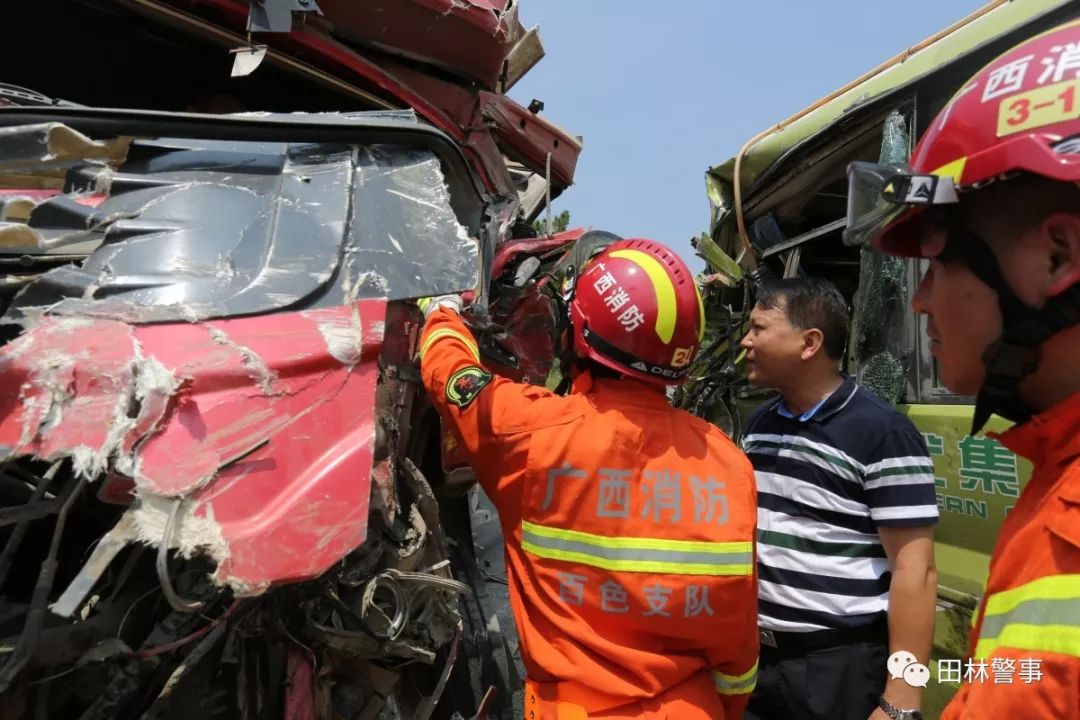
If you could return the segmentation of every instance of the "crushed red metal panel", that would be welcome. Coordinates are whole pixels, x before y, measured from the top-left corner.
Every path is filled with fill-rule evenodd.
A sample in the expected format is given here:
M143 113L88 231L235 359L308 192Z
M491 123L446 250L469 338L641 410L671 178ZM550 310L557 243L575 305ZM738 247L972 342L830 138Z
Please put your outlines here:
M510 196L515 192L513 181L507 169L503 153L493 132L483 123L476 91L392 61L386 59L380 66L405 88L417 95L433 102L460 134L459 141L470 157L478 173L487 179L489 188Z
M371 44L389 52L438 66L453 73L478 82L490 90L496 87L508 56L525 31L518 18L517 4L512 0L370 0L358 3L353 0L319 0L319 5L328 21L333 23L333 33L351 41Z
M307 656L300 650L296 648L290 648L287 655L285 694L284 720L317 720L317 714L314 699L316 695L314 676L314 670Z
M363 86L403 107L411 108L441 130L459 142L464 136L462 129L427 99L415 93L381 69L379 65L360 55L341 42L335 41L324 33L308 27L300 27L289 33L264 34L259 36L259 42L328 72L345 81ZM246 33L249 4L238 0L148 0L145 4L149 7L159 5L185 11L210 23L240 34Z
M2 188L0 191L0 197L24 197L38 201L44 200L55 196L61 194L60 190L42 189L18 189Z
M292 339L280 339L282 358L298 355L307 347L320 348L318 361L307 366L307 371L319 378L292 398L289 411L296 413L268 444L218 474L214 482L195 494L195 499L212 509L232 554L218 568L218 577L253 585L316 577L366 539L376 408L377 355L382 344L385 303L375 301L360 303L363 326L363 357L355 367L340 366L340 361L323 355L325 328L350 326L350 308L318 310L291 317L299 324L307 322L316 334L291 333ZM282 329L290 316L274 316L260 319ZM244 411L243 402L232 406L237 419ZM277 441L290 449L286 454L273 447ZM297 385L305 385L309 380L296 378Z
M477 145L479 135L489 139L489 133L474 130L492 126L497 140L504 144L508 154L518 159L531 171L544 175L548 151L552 153L552 180L560 188L572 184L578 158L582 149L581 143L573 136L504 95L474 90L388 60L377 65L363 58L347 47L310 29L283 36L271 36L267 42L294 43L305 48L312 63L345 79L354 80L356 74L379 83L378 89L391 93L476 153L474 157L483 165L477 170L489 180L503 173L505 164L500 154L490 155ZM448 129L443 123L449 123L453 129Z
M465 144L474 149L483 157L482 146L477 145L483 138L489 142L492 133L504 153L542 176L546 173L547 153L551 153L551 179L557 191L572 184L578 158L582 149L581 143L568 133L504 95L469 89L388 60L383 65L406 86L433 102L460 126L469 130ZM505 166L501 156L496 167Z
M551 153L551 179L557 190L571 185L582 146L578 139L504 95L467 88L387 59L380 66L403 87L433 103L448 118L467 133L461 141L486 161L489 176L505 172L505 162L499 153L494 156L484 153L485 145L477 145L484 138L489 144L493 134L502 151L534 172L545 176L547 155Z
M541 255L556 249L568 247L578 240L585 232L585 228L575 228L548 236L507 241L499 246L494 257L492 267L492 277L499 277L510 262L523 255Z
M573 136L538 116L506 96L487 92L479 92L480 114L483 120L494 122L496 135L510 156L541 175L545 174L547 154L551 153L551 178L554 184L565 187L572 184L577 160L582 148L581 143Z
M0 449L7 450L0 459L17 455L34 455L49 461L72 455L78 470L92 477L104 469L108 460L124 443L129 416L129 406L134 396L134 369L138 351L130 326L116 321L60 318L47 320L0 349Z
M472 130L494 123L497 140L505 144L507 153L519 158L533 172L545 174L547 153L552 152L552 177L559 189L571 185L581 145L574 137L503 95L488 93L437 78L389 60L376 63L309 23L289 33L259 35L259 41L346 81L362 87L405 107L410 107L427 120L465 146L473 165L489 189L511 195L513 187L505 185L505 162L487 132L477 133ZM194 14L235 32L245 32L249 4L236 0L163 0L163 4ZM432 7L445 5L465 8L471 4L460 0L429 0ZM213 9L213 18L204 12L209 7ZM476 12L490 12L474 6ZM483 5L499 5L496 0Z
M280 161L207 130L177 139L151 126L177 127L174 117L142 112L132 133L116 111L103 137L134 135L132 154L108 164L75 162L39 185L0 192L0 217L47 239L64 238L64 254L37 251L15 277L24 288L0 296L5 325L0 346L0 469L7 485L30 496L25 508L4 508L18 538L0 557L0 584L23 630L0 666L0 716L21 716L35 701L41 717L154 715L188 701L213 716L244 714L256 697L267 712L303 720L343 711L416 717L483 714L482 688L498 687L500 717L510 717L519 675L499 625L513 633L502 585L481 569L469 502L437 468L438 419L424 399L414 364L421 316L411 298L472 288L479 267L493 323L478 334L481 344L526 381L544 381L553 357L557 278L546 274L575 233L513 242L534 212L542 181L504 158L543 158L566 137L522 109L490 102L481 82L432 68L452 60L435 42L420 66L411 54L336 41L314 12L294 17L295 32L253 37L283 50L261 79L267 87L233 85L210 66L241 40L248 0L117 0L79 5L98 29L127 28L125 11L138 5L137 27L160 31L159 21L202 38L192 54L210 50L211 63L191 80L235 89L248 108L305 96L298 86L318 74L321 88L335 87L349 108L405 106L414 113L377 113L375 125L440 126L464 152L439 139L435 155L419 164L376 153L379 165L401 172L400 182L374 183L364 164L353 196L336 203L314 191L339 152L283 152ZM493 38L486 48L463 48L466 62L494 63L500 24L520 33L513 0L400 0L431 13L436 25L462 23ZM214 221L239 215L231 191L240 184L266 200L241 227L218 227ZM339 123L351 135L363 117L297 120L304 149L312 128ZM552 153L553 196L577 159ZM188 188L222 188L222 205L184 199ZM529 182L529 219L517 212L522 180ZM415 206L436 209L439 226L416 220ZM111 83L135 103L142 83ZM288 193L267 168L309 190ZM335 243L316 244L326 229L347 230ZM526 59L543 53L524 42L510 46ZM309 74L290 61L337 70ZM184 103L183 88L168 88L169 102ZM362 208L347 221L330 207ZM218 122L208 115L183 119L195 126ZM444 34L416 25L416 38ZM293 263L275 262L286 245ZM94 105L94 84L79 99ZM266 241L230 251L255 236ZM402 199L406 212L387 211Z
M316 577L365 540L375 426L377 358L382 346L386 304L382 301L361 301L354 306L193 324L133 326L111 320L47 317L0 350L0 440L5 456L72 457L77 467L91 476L111 466L133 477L136 498L189 496L185 517L212 524L226 545L217 551L217 580L242 592L257 592L275 582ZM353 332L355 351L351 356L342 339Z

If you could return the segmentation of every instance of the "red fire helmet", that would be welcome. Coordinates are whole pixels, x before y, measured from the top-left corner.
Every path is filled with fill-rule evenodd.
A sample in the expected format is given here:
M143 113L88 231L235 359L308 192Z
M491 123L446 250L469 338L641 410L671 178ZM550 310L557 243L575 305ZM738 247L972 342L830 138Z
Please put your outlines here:
M985 374L975 404L971 434L977 432L993 412L1016 422L1026 422L1034 412L1021 393L1021 382L1039 367L1040 345L1080 321L1080 283L1073 284L1038 307L1025 304L1006 280L992 246L948 212L930 212L959 204L965 193L1024 174L1067 183L1080 182L1080 20L1072 21L1023 42L987 65L959 90L926 130L915 149L909 167L853 162L848 169L849 183L847 240L869 241L886 254L914 257L930 256L964 263L978 279L995 291L1001 317L1001 334L982 353Z
M700 346L704 332L704 307L691 273L679 256L663 244L648 239L626 239L611 244L589 262L575 282L569 306L574 355L590 359L627 376L662 385L681 385Z
M848 225L844 235L850 240L871 240L878 249L893 255L920 257L923 229L917 220L928 207L957 203L963 193L1020 171L1060 181L1080 181L1080 20L1069 22L1019 44L992 62L961 87L920 138L908 167L859 162L849 165Z

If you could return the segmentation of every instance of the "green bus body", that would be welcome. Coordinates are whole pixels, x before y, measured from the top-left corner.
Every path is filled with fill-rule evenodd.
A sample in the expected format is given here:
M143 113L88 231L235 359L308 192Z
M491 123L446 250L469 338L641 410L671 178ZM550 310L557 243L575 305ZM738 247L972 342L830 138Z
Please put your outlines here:
M892 286L901 288L886 314L874 306L866 252L844 245L841 238L846 205L846 165L853 160L880 160L887 153L882 134L888 118L903 120L907 153L926 126L967 79L994 58L1025 38L1080 15L1080 1L1014 0L1000 5L748 147L742 166L743 205L748 232L753 228L754 259L777 275L807 274L832 278L853 304L853 335L845 368L856 377L887 355L901 382L893 400L922 432L933 457L940 521L936 533L936 561L940 586L932 674L924 705L927 717L935 719L956 689L955 684L938 682L937 660L966 658L972 616L982 594L998 529L1030 476L1031 466L985 433L1005 431L1010 424L995 416L982 433L971 437L972 399L954 395L940 384L925 334L925 322L910 310L909 299L924 269L916 260L892 266ZM698 253L707 262L703 277L710 336L725 334L697 362L691 380L675 400L723 426L735 428L765 396L735 380L726 402L695 403L694 397L718 398L713 389L697 392L724 367L726 379L741 375L736 348L747 312L745 284L751 267L739 239L734 210L734 158L706 171L706 185L712 211L709 231L695 240ZM887 352L862 356L857 347L870 333Z

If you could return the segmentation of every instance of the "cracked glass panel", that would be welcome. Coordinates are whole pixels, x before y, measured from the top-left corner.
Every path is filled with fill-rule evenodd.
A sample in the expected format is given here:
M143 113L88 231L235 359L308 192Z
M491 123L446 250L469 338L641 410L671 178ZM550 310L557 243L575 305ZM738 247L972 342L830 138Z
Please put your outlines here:
M908 260L884 255L870 247L863 247L861 251L859 285L854 301L856 322L854 344L858 383L890 403L897 403L903 395L914 350L907 328L909 311L909 296L907 282ZM884 127L880 162L902 165L907 163L910 144L906 121L902 113L895 111L887 117Z
M82 261L55 266L26 285L13 300L4 319L14 322L36 311L116 318L135 323L202 319L342 305L358 299L380 298L396 300L449 293L476 287L479 247L456 218L438 157L429 151L386 145L371 146L143 138L132 142L122 163L114 164L98 159L79 159L63 172L63 191L40 195L22 222L0 222L0 255L54 256L90 254Z

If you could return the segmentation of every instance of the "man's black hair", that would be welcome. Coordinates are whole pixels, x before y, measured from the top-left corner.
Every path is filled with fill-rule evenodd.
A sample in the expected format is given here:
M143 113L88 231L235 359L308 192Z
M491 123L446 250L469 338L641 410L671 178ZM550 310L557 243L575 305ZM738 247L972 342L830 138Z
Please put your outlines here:
M776 309L783 311L791 325L798 330L818 329L822 334L824 351L831 359L838 360L842 358L846 344L849 322L848 308L842 295L830 281L819 278L791 278L767 281L758 289L756 304L765 310Z

